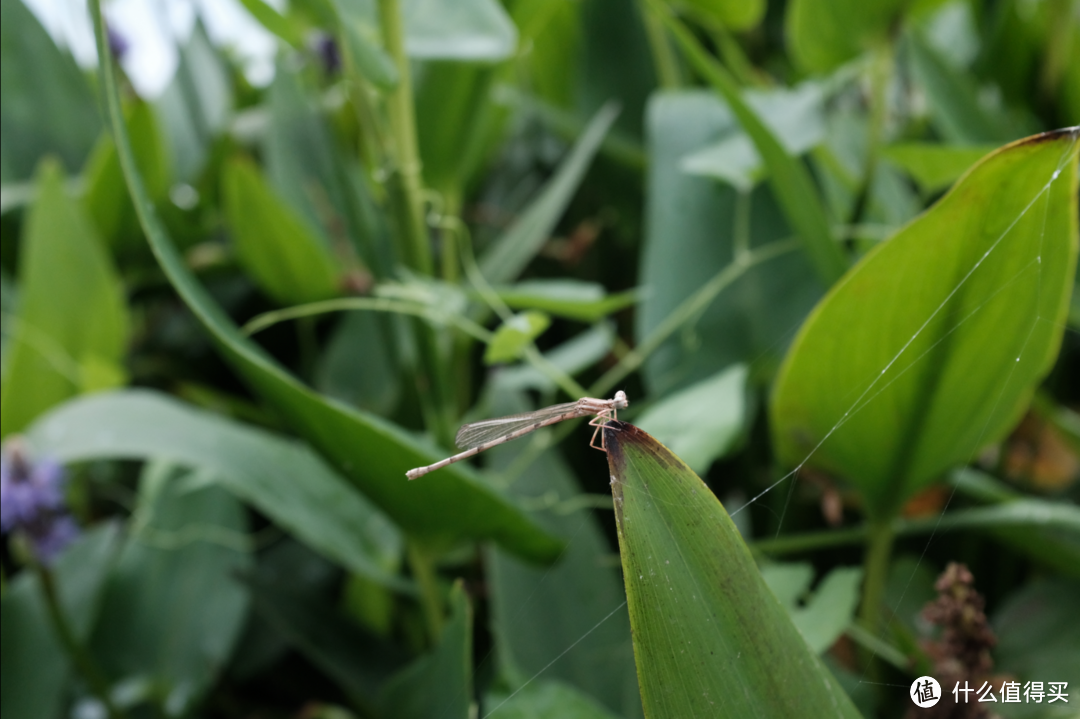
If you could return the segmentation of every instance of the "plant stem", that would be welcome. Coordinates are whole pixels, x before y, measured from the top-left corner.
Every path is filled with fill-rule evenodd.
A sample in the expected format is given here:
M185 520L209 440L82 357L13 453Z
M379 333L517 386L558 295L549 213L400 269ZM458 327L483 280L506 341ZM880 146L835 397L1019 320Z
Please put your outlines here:
M438 642L442 632L443 624L443 615L442 600L434 567L429 553L414 542L408 542L407 555L411 571L420 589L420 598L432 645Z
M60 603L54 577L49 568L35 560L31 563L37 574L44 594L47 610L55 631L77 670L96 698L103 704L110 719L125 719L125 715L112 701L109 695L107 680L92 657L75 635Z
M881 608L890 562L891 551L895 535L893 524L890 519L875 519L870 522L868 529L868 539L864 563L863 592L860 613L860 622L864 629L876 636L880 629ZM872 676L876 671L875 667L871 667L870 672ZM873 653L869 653L868 659L873 660Z
M657 76L657 84L662 89L671 89L678 88L682 83L680 67L671 42L666 33L661 20L647 5L641 4L639 8L653 59Z
M397 68L399 77L397 86L387 94L387 109L394 167L394 187L392 192L394 208L405 251L405 260L410 267L426 275L433 275L433 264L423 211L421 165L418 148L409 63L404 46L404 33L398 0L379 0L378 6L382 35L386 50Z

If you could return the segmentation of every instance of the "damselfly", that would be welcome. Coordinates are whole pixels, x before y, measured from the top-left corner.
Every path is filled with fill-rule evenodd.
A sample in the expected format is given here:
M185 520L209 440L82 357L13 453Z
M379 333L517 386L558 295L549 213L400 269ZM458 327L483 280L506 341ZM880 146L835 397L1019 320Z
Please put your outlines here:
M431 465L410 470L405 475L411 480L476 454L492 447L517 438L541 428L566 420L593 415L588 425L596 427L589 445L604 451L603 436L599 447L595 445L596 436L607 421L617 418L617 411L629 407L626 393L620 390L611 401L585 397L574 402L556 405L530 412L501 417L468 424L461 427L455 439L455 444L465 451Z

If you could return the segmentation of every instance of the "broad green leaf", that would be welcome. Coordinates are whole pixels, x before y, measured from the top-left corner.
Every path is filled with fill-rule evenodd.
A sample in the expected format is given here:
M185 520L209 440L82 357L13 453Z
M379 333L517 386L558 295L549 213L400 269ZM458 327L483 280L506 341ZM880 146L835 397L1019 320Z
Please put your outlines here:
M830 286L848 267L847 259L835 240L825 210L824 202L806 167L786 150L771 130L748 104L735 80L723 66L707 52L697 39L680 21L664 10L661 17L673 34L692 65L727 103L743 130L749 135L769 172L770 186L788 223L798 234L806 253L823 283ZM657 0L648 0L656 6Z
M44 156L51 153L59 155L66 169L72 173L82 166L100 132L102 125L96 102L85 77L70 56L60 50L21 0L1 0L0 5L0 148L0 181L5 184L29 179Z
M237 157L225 165L223 181L224 208L228 227L240 263L266 293L280 304L301 304L330 298L338 294L335 260L320 240L265 182L256 166L249 160Z
M421 657L385 683L378 701L384 716L391 716L397 719L469 719L469 708L472 700L473 648L472 644L473 626L472 609L462 581L458 580L450 591L450 617L444 628L437 647L430 653Z
M617 719L618 715L614 714L586 694L563 681L546 679L540 679L525 686L512 694L496 691L489 692L481 715L493 714L500 719Z
M242 506L219 487L191 483L195 477L165 463L151 463L143 470L130 536L106 584L100 617L91 642L95 656L112 680L149 676L157 686L168 714L184 715L210 687L226 662L243 626L248 606L247 592L235 575L251 566L246 514Z
M565 682L626 719L642 716L633 659L629 623L617 568L611 561L612 549L566 461L555 451L545 451L533 460L514 479L509 491L534 507L536 521L567 543L558 564L548 569L534 568L493 547L487 554L491 622L501 678L508 692L530 693L526 681L541 671L543 678ZM488 452L493 467L503 473L511 472L535 450L524 440L498 446ZM496 400L491 413L498 415L525 411L530 408L506 384L501 374L490 392ZM591 431L583 422L568 441L586 442ZM513 699L492 715L498 717L516 703ZM601 455L594 457L598 471L604 471ZM543 694L565 694L561 689L544 690ZM495 712L495 703L484 711Z
M534 311L527 311L513 316L502 324L496 331L485 352L484 359L486 364L506 363L518 359L526 348L550 326L552 320L545 313Z
M71 670L69 658L56 634L47 611L38 576L25 569L5 590L0 600L0 709L4 716L25 719L53 719L62 715L64 699ZM88 531L57 558L53 570L61 605L76 637L85 642L98 613L102 590L115 554L119 532L116 524L104 524Z
M570 279L552 279L520 282L509 287L496 289L498 295L510 308L538 310L556 316L592 323L612 313L633 305L637 298L637 292L631 291L608 295L601 285Z
M558 554L559 544L459 463L421 481L408 483L402 476L410 468L426 465L440 458L400 428L374 415L350 409L313 392L291 376L252 341L240 335L236 327L189 272L153 210L132 157L130 143L120 116L115 74L111 64L105 65L103 74L109 114L128 184L145 232L162 269L189 308L211 334L224 357L257 394L265 398L307 440L417 542L433 546L444 546L467 539L495 539L512 552L537 561L550 561ZM101 54L106 57L104 27L94 6L95 33Z
M790 155L797 157L821 143L825 137L825 125L823 106L825 98L823 88L817 83L806 83L793 89L747 90L745 96L747 104L759 115ZM745 132L738 130L717 142L686 156L681 163L681 169L687 173L715 178L729 183L743 192L749 191L765 173L762 160L751 139Z
M141 229L125 185L114 143L109 133L103 133L82 172L86 188L83 198L83 206L110 247L116 248L129 243L142 247ZM150 196L156 204L166 199L170 182L170 161L161 128L150 104L139 101L131 107L127 120L137 164L147 181Z
M635 339L640 346L682 304L731 265L739 244L738 213L747 212L750 236L745 241L754 250L788 238L791 233L767 187L758 188L741 201L734 188L683 172L679 166L685 156L705 147L738 128L732 112L711 93L699 91L660 93L650 101L647 120L649 156L645 212L646 228L640 256L642 299L635 317ZM749 271L670 337L645 362L643 376L650 395L658 396L713 376L719 368L744 361L760 366L778 365L793 326L802 320L823 292L805 255L794 250Z
M1016 707L1000 704L1004 708L1018 710L1001 715L1009 717L1065 717L1076 710L1071 709L1080 699L1080 626L1075 617L1075 599L1080 589L1080 580L1044 578L1033 582L1008 598L992 616L991 625L999 641L994 651L996 670L1007 672L1020 682L1035 681L1050 682L1067 682L1068 709L1059 700L1051 706L1066 709L1059 714L1032 711L1042 708L1033 703Z
M888 516L908 497L953 465L969 461L980 447L998 440L1013 424L1028 402L1034 385L1050 368L1059 344L1077 253L1077 130L1049 133L1008 145L979 163L936 205L889 240L875 247L821 302L799 332L776 381L770 416L779 457L791 466L805 461L846 478L862 491L871 515Z
M504 284L517 278L547 240L572 198L600 144L618 113L615 105L605 105L594 117L582 135L541 192L515 222L503 234L499 236L480 258L480 267L487 280L493 284Z
M644 432L627 423L610 423L604 431L638 674L646 716L858 717L849 699L809 647L763 580L737 529L713 493L680 459Z
M684 0L683 4L704 20L734 30L748 30L758 25L765 13L766 5L765 0Z
M893 26L899 19L905 5L898 0L886 0L882 2L862 2L858 0L794 0L787 5L784 26L786 40L793 58L806 72L825 73L877 46L885 43Z
M37 184L38 194L23 227L20 250L18 314L11 320L4 318L14 335L7 362L0 405L0 437L22 429L46 409L82 392L103 388L100 381L111 377L113 386L125 382L121 362L126 350L128 320L121 283L102 242L80 206L67 195L59 166L52 161L42 164Z
M752 418L751 397L747 386L748 372L746 365L738 364L666 397L637 418L637 423L680 456L695 473L704 474L715 460L732 451L745 436Z
M902 169L914 179L924 193L942 190L950 185L979 160L995 148L991 146L980 146L974 147L911 142L891 145L882 151L882 156Z
M260 511L308 545L339 564L389 586L406 587L401 580L382 569L382 558L399 553L401 540L390 522L308 448L291 440L188 406L167 396L144 390L131 390L93 396L65 404L40 419L30 429L27 436L35 450L66 462L116 458L135 459L159 458L197 469Z
M376 697L383 683L405 664L405 657L400 649L365 632L338 612L330 596L323 596L302 577L286 571L296 564L282 554L296 554L286 546L285 551L271 550L276 556L261 561L258 570L244 579L250 591L253 608L298 651L335 681L348 695L350 699L370 712L374 709Z

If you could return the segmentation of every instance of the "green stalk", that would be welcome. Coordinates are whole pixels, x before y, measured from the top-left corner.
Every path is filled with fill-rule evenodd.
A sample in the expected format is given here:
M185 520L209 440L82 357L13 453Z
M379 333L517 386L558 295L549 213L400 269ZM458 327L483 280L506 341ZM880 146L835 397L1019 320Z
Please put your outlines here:
M399 74L398 84L387 96L387 104L393 173L390 189L390 197L406 264L412 269L426 276L434 275L434 267L424 212L421 164L419 155L409 63L404 44L404 30L398 0L379 0L378 6L384 45ZM418 357L416 380L419 400L425 425L443 444L449 444L453 436L455 405L449 374L449 360L445 361L434 331L420 320L412 322Z
M32 563L42 587L48 613L54 629L68 655L72 660L78 672L97 699L103 704L109 719L125 719L125 715L112 701L109 695L107 680L88 651L76 637L60 604L54 578L52 572L35 559Z
M892 521L888 519L883 520L875 519L870 522L864 565L863 593L860 611L860 622L865 630L876 636L880 630L881 612L890 561L891 551L895 535ZM877 671L871 666L871 675ZM868 658L872 659L874 655L870 652Z
M433 274L433 262L424 219L422 194L421 165L419 154L409 64L404 45L404 33L398 0L379 0L378 5L382 35L386 50L397 69L399 76L398 84L387 96L387 106L394 173L393 201L395 214L404 245L406 262L411 268L429 276Z
M434 566L430 554L413 542L409 542L407 549L407 556L410 568L420 590L420 599L432 645L437 643L441 635L443 627L443 603Z

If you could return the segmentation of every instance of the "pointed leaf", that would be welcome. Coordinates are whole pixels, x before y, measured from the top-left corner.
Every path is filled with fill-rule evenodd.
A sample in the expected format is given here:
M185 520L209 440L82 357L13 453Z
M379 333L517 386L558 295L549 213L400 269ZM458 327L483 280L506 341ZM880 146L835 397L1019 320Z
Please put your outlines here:
M863 491L872 513L891 513L905 499L953 465L966 462L983 446L996 441L1015 423L1030 397L1033 386L1050 368L1060 342L1077 254L1077 152L1080 129L1048 133L1009 145L981 161L936 205L889 240L875 247L821 302L799 332L777 379L770 415L780 457L791 466L805 461L845 477Z
M804 640L761 577L753 558L727 513L708 487L676 456L643 431L626 423L612 422L604 430L638 673L646 716L663 717L724 716L783 717L858 717L858 712Z
M48 160L39 171L38 195L24 226L20 255L18 314L13 322L15 338L9 351L0 408L0 437L19 430L48 408L84 391L102 388L100 378L112 378L112 385L124 383L120 362L126 349L128 320L122 287L103 244L81 207L67 195L59 165Z
M247 159L235 158L225 166L223 182L224 206L227 222L239 261L254 280L268 295L281 304L301 304L331 298L338 294L337 270L334 259L321 241L276 193L272 191L254 164Z

